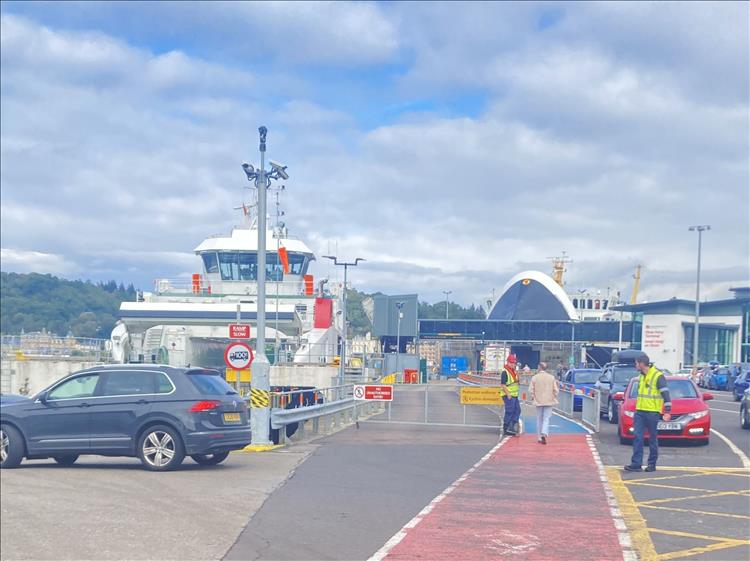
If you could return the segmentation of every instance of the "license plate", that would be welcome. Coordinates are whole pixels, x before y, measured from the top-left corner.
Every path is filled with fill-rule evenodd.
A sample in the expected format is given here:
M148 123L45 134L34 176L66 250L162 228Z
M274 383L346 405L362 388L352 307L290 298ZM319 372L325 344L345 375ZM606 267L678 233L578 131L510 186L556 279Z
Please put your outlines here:
M663 422L659 422L657 426L658 431L659 430L680 430L682 426L678 423Z
M223 417L225 423L237 423L241 422L241 418L240 413L225 413L224 412Z

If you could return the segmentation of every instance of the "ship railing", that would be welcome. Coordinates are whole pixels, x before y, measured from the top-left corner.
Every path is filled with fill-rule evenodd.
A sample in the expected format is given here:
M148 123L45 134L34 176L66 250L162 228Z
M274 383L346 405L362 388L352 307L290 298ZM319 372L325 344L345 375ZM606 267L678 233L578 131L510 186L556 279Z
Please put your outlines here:
M107 339L65 336L65 337L42 332L16 335L6 335L0 336L0 351L3 357L15 358L19 360L23 360L34 357L50 357L83 359L106 362L110 359L111 342Z
M202 278L198 280L183 278L160 278L154 280L153 290L156 295L189 295L212 296L235 295L257 295L257 280L223 280L213 284ZM300 280L280 281L267 278L266 291L266 298L272 300L278 287L279 296L306 296L304 282Z

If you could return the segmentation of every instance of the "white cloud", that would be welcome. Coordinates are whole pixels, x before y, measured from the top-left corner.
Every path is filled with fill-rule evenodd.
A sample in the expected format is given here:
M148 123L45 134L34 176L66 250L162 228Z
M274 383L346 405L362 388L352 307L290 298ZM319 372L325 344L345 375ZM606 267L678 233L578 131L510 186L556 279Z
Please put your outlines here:
M540 31L538 15L550 5L486 4L350 4L188 4L179 17L165 4L144 8L176 17L168 34L191 33L201 17L206 25L189 49L153 48L99 31L66 31L6 13L2 17L2 245L17 251L63 256L73 269L149 287L152 278L184 275L195 266L191 250L208 234L226 233L239 217L230 210L248 196L240 162L257 163L257 126L269 126L269 157L290 165L284 206L291 231L307 240L319 255L335 249L342 257L367 257L354 276L356 286L372 291L416 292L429 301L437 301L448 288L459 303L479 302L521 268L551 269L546 258L565 250L575 259L568 274L571 285L627 288L636 262L654 274L644 285L649 297L690 296L696 240L687 230L688 224L710 222L714 228L704 239L706 292L744 279L736 264L748 263L748 107L737 95L690 88L714 55L700 54L708 39L690 27L696 19L677 18L684 33L674 40L651 28L646 16L626 11L627 26L644 26L643 37L670 50L646 53L593 29L591 21L612 28L601 10L575 5L552 6L564 12L557 22ZM384 121L381 107L448 99L459 96L455 109L418 111ZM271 62L240 64L219 54L255 41ZM736 89L747 75L746 55L729 39L717 48L742 73L727 88ZM463 111L461 91L482 91L484 110ZM405 66L400 80L382 74L395 61ZM261 18L271 24L253 36L247 20ZM318 262L315 274L339 275L338 271ZM373 65L373 76L366 76L352 65ZM678 55L685 58L677 69L667 61ZM125 7L99 5L100 14Z
M0 248L0 262L4 271L23 273L40 272L63 275L74 274L81 271L76 264L69 261L63 256L47 253L32 251L22 251L10 248Z

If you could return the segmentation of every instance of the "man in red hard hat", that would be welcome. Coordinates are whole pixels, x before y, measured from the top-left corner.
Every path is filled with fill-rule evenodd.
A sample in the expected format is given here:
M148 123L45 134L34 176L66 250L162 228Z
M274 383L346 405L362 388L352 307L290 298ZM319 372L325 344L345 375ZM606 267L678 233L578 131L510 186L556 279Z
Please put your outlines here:
M501 396L504 402L504 411L503 434L515 436L519 431L519 422L521 411L520 404L518 399L519 391L519 386L518 375L516 371L517 360L515 354L510 354L507 359L501 375L500 386Z

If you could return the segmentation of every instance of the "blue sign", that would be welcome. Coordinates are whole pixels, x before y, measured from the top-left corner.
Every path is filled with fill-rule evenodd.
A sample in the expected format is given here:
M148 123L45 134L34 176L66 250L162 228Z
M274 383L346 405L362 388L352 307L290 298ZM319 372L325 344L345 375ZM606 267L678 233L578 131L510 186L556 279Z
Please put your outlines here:
M443 356L441 363L441 375L456 376L461 373L469 370L469 365L467 357L461 356Z

